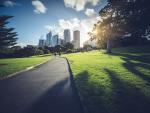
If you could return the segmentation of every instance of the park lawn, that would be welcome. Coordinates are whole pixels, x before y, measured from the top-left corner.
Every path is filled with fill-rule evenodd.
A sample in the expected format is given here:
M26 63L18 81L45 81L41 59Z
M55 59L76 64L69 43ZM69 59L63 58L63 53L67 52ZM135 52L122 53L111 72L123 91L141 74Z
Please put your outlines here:
M0 59L0 78L5 77L10 74L20 71L29 67L32 66L39 64L48 60L51 58L51 55L41 55L39 56L35 56L24 58L12 58Z
M119 52L115 51L118 49L114 49L115 52L109 55L99 51L94 51L82 53L76 53L65 55L63 56L65 57L69 60L74 78L77 88L83 99L83 102L86 106L89 112L90 113L150 113L150 54L149 52L143 53L142 52L138 53L126 53L120 52L121 50Z

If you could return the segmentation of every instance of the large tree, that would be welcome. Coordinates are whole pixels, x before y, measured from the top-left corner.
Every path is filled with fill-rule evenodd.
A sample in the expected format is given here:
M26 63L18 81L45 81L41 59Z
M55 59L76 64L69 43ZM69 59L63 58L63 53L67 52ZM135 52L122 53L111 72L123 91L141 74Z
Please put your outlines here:
M0 16L0 49L1 51L13 46L16 44L17 37L17 33L15 31L14 33L14 28L9 28L6 26L9 22L7 20L13 17L11 16Z
M107 43L107 52L111 52L111 44L112 40L118 38L118 37L122 37L126 34L130 34L132 39L133 37L135 41L136 42L141 42L141 40L144 35L150 24L150 14L149 16L150 9L149 5L150 1L148 0L108 0L108 4L101 10L99 14L102 19L102 21L98 22L94 27L93 32L91 33L93 37L97 39L99 42L106 41Z
M111 53L111 51L112 41L117 38L124 34L125 34L125 33L122 28L122 27L120 26L124 24L123 17L120 16L118 11L116 5L112 5L111 3L108 3L99 13L102 20L100 21L96 24L95 25L93 31L91 33L92 38L96 39L98 43L99 44L106 43L107 45L107 52L110 53Z

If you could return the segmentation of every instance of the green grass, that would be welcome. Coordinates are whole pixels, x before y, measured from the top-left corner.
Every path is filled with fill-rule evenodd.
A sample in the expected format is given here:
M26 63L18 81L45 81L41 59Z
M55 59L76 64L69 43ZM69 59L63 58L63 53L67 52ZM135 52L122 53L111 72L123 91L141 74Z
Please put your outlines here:
M51 58L51 56L49 55L44 56L46 55L41 55L39 56L34 56L26 58L14 58L0 59L0 77L4 77L8 75L16 72L27 68L28 67L33 66L37 64L41 63Z
M65 55L69 60L74 77L76 85L78 90L81 94L83 101L87 107L90 113L150 113L150 53L143 51L144 53L141 52L137 53L133 52L131 53L127 53L130 48L126 49L123 48L119 49L115 49L113 54L109 55L98 51L94 51L85 53L77 53ZM123 53L123 50L126 50L125 53Z

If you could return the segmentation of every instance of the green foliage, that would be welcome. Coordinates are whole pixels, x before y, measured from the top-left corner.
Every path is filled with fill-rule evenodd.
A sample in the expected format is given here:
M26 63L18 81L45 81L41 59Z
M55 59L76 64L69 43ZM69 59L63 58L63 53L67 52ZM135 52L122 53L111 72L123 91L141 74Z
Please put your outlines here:
M47 54L50 52L45 50L46 49L42 50L44 49L40 49L34 46L25 46L27 47L20 48L16 47L18 48L15 47L15 49L13 46L12 51L13 49L12 57L27 57L37 55Z
M88 44L87 44L83 46L83 50L88 51L92 50L92 46Z
M68 43L65 44L64 47L66 50L70 50L68 49L73 50L74 47L73 44L68 42Z
M108 42L112 43L112 39L113 40L119 41L120 39L117 38L123 38L120 40L124 42L122 44L127 46L130 45L143 44L147 43L147 39L144 37L143 36L147 35L149 31L150 21L149 22L150 18L149 11L150 13L150 8L148 4L150 4L150 1L148 0L108 0L108 3L99 13L102 20L100 21L96 24L94 26L93 32L90 33L90 36L97 39L98 43L100 46L106 43L107 43L108 46L109 44ZM125 37L125 35L129 35L131 36ZM95 35L94 31L98 32Z
M14 28L7 28L6 24L8 24L7 20L13 17L11 16L0 16L0 48L1 52L5 52L5 48L11 47L12 46L16 44L17 37L16 39L17 34L18 33L14 32Z

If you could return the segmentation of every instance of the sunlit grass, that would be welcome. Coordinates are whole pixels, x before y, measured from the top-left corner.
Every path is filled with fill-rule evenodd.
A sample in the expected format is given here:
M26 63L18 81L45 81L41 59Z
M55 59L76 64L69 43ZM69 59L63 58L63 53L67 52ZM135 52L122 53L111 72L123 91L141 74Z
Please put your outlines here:
M116 52L110 55L97 51L91 51L93 52L82 53L78 53L65 55L69 60L76 84L78 89L82 96L87 107L90 112L91 113L149 113L150 109L149 107L150 103L150 54L148 53L124 53Z
M25 58L14 58L0 59L0 77L3 77L16 72L27 68L28 67L41 63L51 58L51 56L49 55L45 55L47 56L36 56Z

